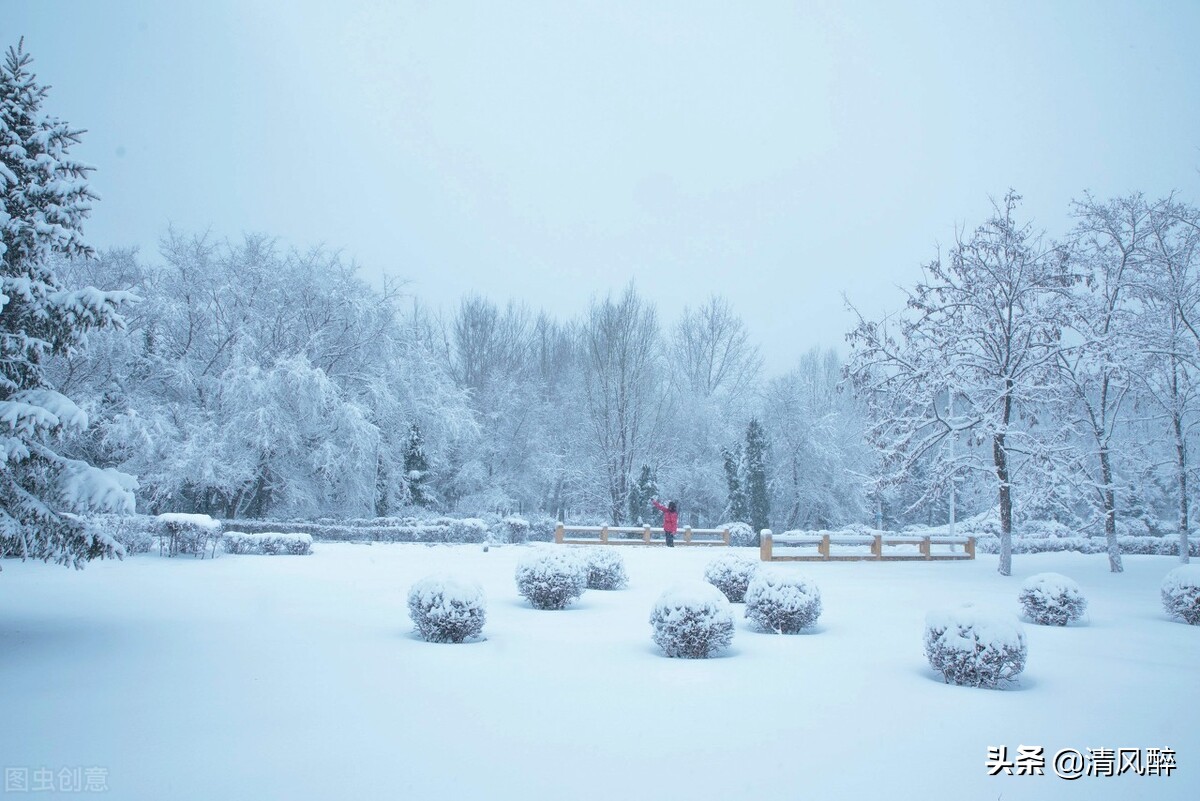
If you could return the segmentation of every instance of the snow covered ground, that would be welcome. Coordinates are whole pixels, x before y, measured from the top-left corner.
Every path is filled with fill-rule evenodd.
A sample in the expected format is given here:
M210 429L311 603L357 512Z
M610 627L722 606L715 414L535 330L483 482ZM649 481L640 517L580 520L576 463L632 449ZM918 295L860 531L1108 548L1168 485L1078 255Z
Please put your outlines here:
M699 579L716 550L624 548L631 585L621 592L589 591L565 611L536 611L516 594L512 573L524 547L318 544L310 557L223 556L213 561L145 555L76 572L38 563L5 562L0 578L0 761L6 781L54 776L55 796L76 795L59 771L96 767L112 799L607 799L1129 799L1200 798L1200 628L1166 619L1159 602L1159 581L1177 562L1171 557L1129 556L1124 575L1111 575L1104 555L1046 554L1016 557L1012 578L998 576L994 555L969 563L835 563L786 566L813 577L822 592L824 611L812 634L781 636L755 632L740 615L732 648L721 659L664 659L652 642L648 616L656 596L674 582ZM1016 613L1022 580L1044 570L1077 580L1090 602L1084 623L1056 629L1026 624L1029 664L1016 687L1000 692L947 686L927 667L920 642L927 611L966 600ZM1020 745L1044 747L1049 758L1063 748L1171 748L1179 765L1171 776L1057 778L1048 759L1044 776L987 776L988 746L1006 746L1011 759ZM414 637L406 608L406 592L416 579L444 570L478 580L489 597L485 642L431 645Z

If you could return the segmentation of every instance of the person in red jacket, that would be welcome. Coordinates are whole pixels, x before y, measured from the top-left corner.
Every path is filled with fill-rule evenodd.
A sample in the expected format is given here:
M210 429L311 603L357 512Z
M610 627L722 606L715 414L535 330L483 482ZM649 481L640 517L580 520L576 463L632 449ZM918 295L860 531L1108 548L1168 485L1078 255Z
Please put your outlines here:
M665 506L658 502L657 498L653 498L652 503L663 515L663 526L667 547L673 547L674 536L677 530L678 518L677 503L672 500Z

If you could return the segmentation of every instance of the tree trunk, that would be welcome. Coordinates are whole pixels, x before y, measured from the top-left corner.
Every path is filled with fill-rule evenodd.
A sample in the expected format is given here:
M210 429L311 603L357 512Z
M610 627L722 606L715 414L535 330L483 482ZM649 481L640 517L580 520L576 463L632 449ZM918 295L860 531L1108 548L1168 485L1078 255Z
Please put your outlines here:
M1012 568L1012 503L1010 477L1005 438L1005 432L1011 418L1013 381L1007 378L1005 395L1003 401L1002 423L1003 427L1000 432L995 434L993 440L993 453L999 488L999 513L1001 526L999 563L998 571L1001 575L1010 576Z
M1011 489L1004 434L995 434L993 441L993 451L996 473L999 484L999 513L1001 526L999 563L998 571L1001 575L1010 576L1012 569L1012 508Z
M1107 446L1101 446L1099 455L1103 485L1104 522L1107 551L1110 565L1110 571L1114 573L1124 572L1119 545L1117 539L1115 524L1115 495L1112 483L1112 473L1109 452Z
M1188 542L1189 514L1186 444L1182 422L1182 414L1180 410L1179 367L1176 355L1171 355L1171 375L1170 388L1173 430L1176 448L1179 494L1179 557L1182 564L1190 561L1190 547Z
M1173 422L1177 460L1179 495L1179 558L1182 563L1188 563L1190 556L1190 548L1188 540L1189 526L1189 514L1186 449L1181 417L1177 410L1173 415Z

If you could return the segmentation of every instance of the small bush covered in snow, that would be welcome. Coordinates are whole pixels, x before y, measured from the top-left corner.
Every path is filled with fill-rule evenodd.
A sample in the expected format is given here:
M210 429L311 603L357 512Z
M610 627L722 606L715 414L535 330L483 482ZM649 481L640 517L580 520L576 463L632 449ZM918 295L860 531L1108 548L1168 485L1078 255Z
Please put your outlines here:
M464 581L450 576L436 575L425 578L413 585L408 596L409 613L420 636L427 641L442 643L460 643L481 633L486 619L486 602L482 588L476 582Z
M110 536L123 547L126 555L132 555L151 551L155 544L155 530L163 530L153 517L133 514L129 515L103 514L94 516L88 519L89 524L101 533Z
M1019 595L1019 600L1025 614L1031 621L1043 625L1055 625L1062 626L1080 619L1087 607L1087 603L1078 584L1070 578L1057 573L1048 572L1032 576L1025 581Z
M785 634L793 634L816 623L822 609L820 593L816 585L801 576L775 568L760 568L751 580L745 593L746 617L765 630Z
M587 585L588 571L587 564L573 552L560 547L552 548L540 548L524 558L518 563L515 576L518 590L536 609L561 609L582 594Z
M500 530L502 534L500 541L508 543L519 544L528 542L530 534L530 525L529 521L523 518L515 516L511 516L502 520L500 524Z
M759 568L759 564L744 557L731 554L724 554L707 564L704 575L706 581L721 591L730 602L739 603L743 601L751 579Z
M291 534L274 532L250 533L231 531L225 533L223 539L223 551L233 554L254 554L275 555L279 554L306 555L310 554L313 541L311 535L304 533Z
M1181 618L1190 625L1200 625L1200 565L1180 565L1168 573L1161 586L1161 595L1164 608L1169 615Z
M733 639L734 626L732 610L729 602L721 592L707 583L695 582L674 587L664 592L658 599L651 612L650 622L654 629L653 636L654 642L661 647L668 657L707 658L729 646Z
M221 524L207 515L199 514L166 513L158 516L158 524L161 528L166 552L170 557L179 554L190 554L203 556L211 543L214 547L221 537Z
M723 525L722 528L728 528L730 535L730 546L754 546L758 544L756 534L752 527L748 524L743 522L734 522Z
M628 582L624 558L620 553L611 548L603 547L591 547L586 554L587 576L587 588L601 590L616 590L624 588Z
M1024 668L1027 657L1026 639L1020 623L1010 616L985 612L969 605L961 608L929 613L926 618L924 649L931 666L943 675L946 682L966 686L994 688L1015 678Z

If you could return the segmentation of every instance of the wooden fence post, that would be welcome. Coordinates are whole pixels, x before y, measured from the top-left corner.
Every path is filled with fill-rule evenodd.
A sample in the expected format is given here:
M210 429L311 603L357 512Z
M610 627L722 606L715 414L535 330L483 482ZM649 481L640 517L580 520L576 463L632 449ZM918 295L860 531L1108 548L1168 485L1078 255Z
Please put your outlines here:
M601 527L600 538L601 543L607 543L609 535L608 534L608 528L606 525Z
M644 525L643 530L643 540L646 545L651 544L651 535L652 537L651 529L648 525Z
M684 544L690 544L692 540L692 530L690 526L686 526L684 533Z
M931 545L930 538L927 534L920 542L920 552L926 560L930 560L932 558L931 553Z
M967 538L967 543L965 549L969 559L975 559L976 555L976 541L975 537L971 536Z
M760 534L760 557L761 561L768 562L772 562L773 537L771 529L763 529Z
M562 544L564 539L564 526L561 522L556 525L555 532L555 544Z
M830 534L824 534L818 548L819 553L823 556L824 560L828 560L830 556Z
M872 544L872 552L875 557L881 561L883 557L882 552L882 535L879 534L874 535L874 540Z
M730 532L728 528L722 529L722 539L725 546L730 546Z

